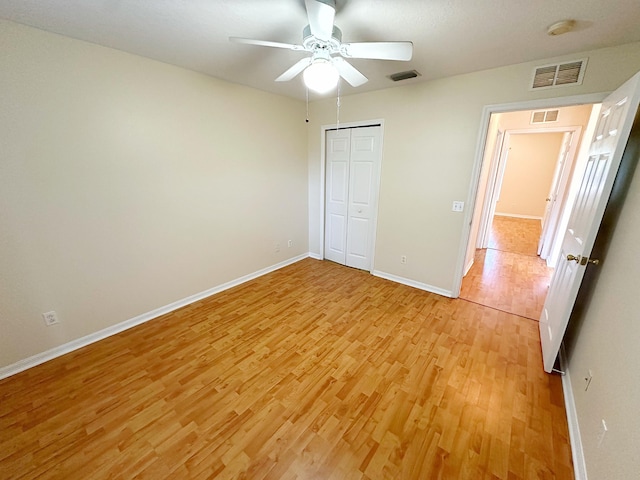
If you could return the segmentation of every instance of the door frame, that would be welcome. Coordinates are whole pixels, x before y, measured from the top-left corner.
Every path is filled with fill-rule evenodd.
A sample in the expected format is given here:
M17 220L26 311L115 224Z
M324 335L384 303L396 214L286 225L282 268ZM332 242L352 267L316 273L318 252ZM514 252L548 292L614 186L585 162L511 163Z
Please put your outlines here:
M565 126L561 127L539 127L520 129L511 129L505 130L502 139L498 161L491 165L491 169L489 173L489 183L483 200L482 213L479 228L478 238L476 244L481 248L486 248L489 240L490 225L495 214L495 209L498 199L498 192L500 191L504 174L512 135L532 135L550 133L572 133L574 139L579 139L582 133L582 126ZM569 170L565 170L563 178L570 173L580 146L577 141L572 141L566 159ZM560 184L560 197L564 199L564 194L567 184Z
M370 273L374 272L375 262L375 249L377 234L377 226L379 206L380 179L381 179L382 164L384 157L384 119L374 119L361 121L322 125L320 129L320 156L321 160L320 165L320 209L318 221L319 223L319 235L320 259L325 259L325 205L326 183L326 132L329 130L359 128L373 126L380 126L380 147L381 155L377 178L374 179L374 187L377 193L378 198L372 219L373 225L372 239L370 249L371 260Z
M477 201L477 195L484 154L487 142L490 117L494 114L526 110L533 110L589 104L600 103L606 98L609 92L559 97L553 97L544 99L502 104L485 105L482 110L479 131L476 143L476 151L474 157L474 163L466 201L469 208L466 208L455 270L455 275L452 288L452 298L459 298L464 272L466 255L471 235L471 230L473 215Z
M541 234L538 241L537 253L551 268L556 264L552 254L558 237L558 228L562 222L562 213L567 207L566 203L569 199L569 192L573 177L575 171L576 157L580 149L576 137L582 141L582 133L580 128L580 132L564 132L562 141L551 185L549 191L548 198L541 224ZM567 140L571 143L566 144Z
M496 193L501 187L501 177L505 171L500 172L500 166L506 164L506 158L508 155L508 151L505 147L506 141L506 132L498 129L496 141L494 148L494 153L490 163L484 197L482 203L482 209L480 215L478 232L475 248L487 248L490 227L495 211L495 206L498 200L494 198Z

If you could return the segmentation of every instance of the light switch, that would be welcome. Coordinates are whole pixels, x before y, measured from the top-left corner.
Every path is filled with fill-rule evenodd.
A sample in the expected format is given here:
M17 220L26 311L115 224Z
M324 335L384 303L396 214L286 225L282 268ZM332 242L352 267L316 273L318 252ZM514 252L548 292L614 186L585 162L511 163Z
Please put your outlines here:
M457 212L462 212L464 208L464 202L460 201L454 201L453 204L452 211Z

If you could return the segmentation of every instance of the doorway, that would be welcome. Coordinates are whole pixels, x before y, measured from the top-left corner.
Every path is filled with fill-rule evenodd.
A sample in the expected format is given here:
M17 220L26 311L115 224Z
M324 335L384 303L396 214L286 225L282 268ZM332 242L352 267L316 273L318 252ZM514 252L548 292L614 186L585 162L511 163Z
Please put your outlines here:
M535 320L539 319L553 271L555 256L556 232L562 230L563 212L571 203L571 175L581 168L575 163L584 135L591 118L592 104L547 109L542 112L553 111L554 121L541 125L533 125L532 119L540 116L540 110L527 110L496 114L490 118L480 184L477 193L472 232L465 261L465 275L461 283L460 298Z
M374 242L375 238L381 157L381 125L367 126L325 130L325 211L324 234L324 258L343 265L369 271L373 269Z

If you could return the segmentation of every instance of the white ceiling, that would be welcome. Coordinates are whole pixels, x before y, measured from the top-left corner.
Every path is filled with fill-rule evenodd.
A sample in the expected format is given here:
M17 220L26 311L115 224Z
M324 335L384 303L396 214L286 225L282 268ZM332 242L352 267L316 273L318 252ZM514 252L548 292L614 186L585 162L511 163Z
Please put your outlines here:
M369 82L356 89L342 82L341 94L375 90L490 68L604 47L640 41L640 0L337 0L336 25L342 29L344 42L411 40L414 44L414 58L409 62L350 60L353 65L369 78ZM236 36L290 43L301 43L302 29L307 24L304 0L1 0L0 17L197 71L225 80L292 97L304 99L305 91L300 76L288 83L277 83L273 80L303 56L302 52L230 43L227 37ZM546 34L546 27L562 19L576 19L577 30L555 38ZM389 74L412 69L418 70L423 76L395 84L385 77Z

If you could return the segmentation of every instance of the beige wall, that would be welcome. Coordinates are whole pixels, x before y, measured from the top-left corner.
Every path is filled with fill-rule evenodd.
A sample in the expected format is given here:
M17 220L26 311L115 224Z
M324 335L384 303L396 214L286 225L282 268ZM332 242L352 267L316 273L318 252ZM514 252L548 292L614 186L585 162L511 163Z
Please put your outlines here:
M0 20L0 307L0 363L1 367L307 252L308 246L306 129L304 103L224 82L150 60ZM40 313L55 309L62 323L46 328ZM281 243L280 253L275 253L275 243Z
M451 211L452 201L458 200L468 201L483 107L488 105L609 91L614 89L640 69L640 42L615 48L604 49L468 74L396 88L344 97L341 101L340 122L354 122L372 119L385 119L378 225L374 269L446 291L454 290L458 256L467 239L463 237L465 215ZM312 103L310 109L311 126L309 130L310 250L320 255L321 203L321 125L336 124L336 100L330 98ZM583 85L532 92L528 88L534 66L551 62L590 57ZM400 264L400 255L407 255L407 265Z
M533 133L529 134L514 134L509 136L509 150L499 197L496 206L496 214L539 218L543 217L546 205L545 199L548 195L562 144L564 133Z

